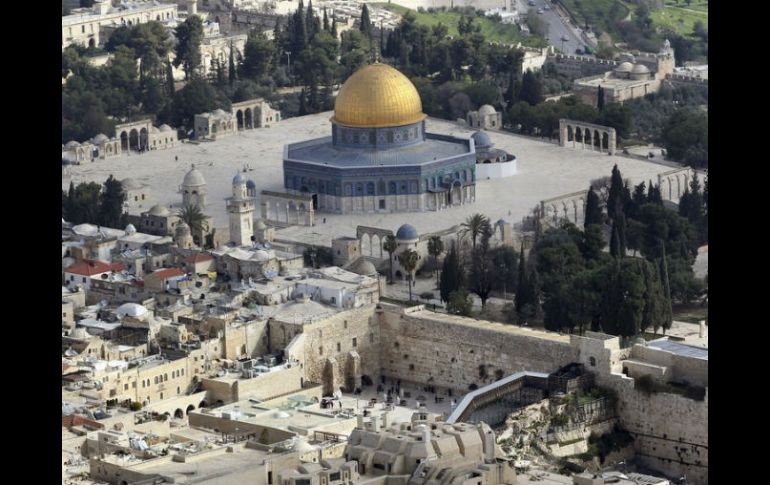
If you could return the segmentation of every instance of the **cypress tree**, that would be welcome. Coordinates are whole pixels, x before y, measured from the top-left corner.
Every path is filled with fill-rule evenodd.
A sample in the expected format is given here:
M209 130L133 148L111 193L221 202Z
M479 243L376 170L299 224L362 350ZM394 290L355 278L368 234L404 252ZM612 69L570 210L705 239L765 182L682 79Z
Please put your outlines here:
M312 38L318 30L317 20L314 14L312 6L312 0L310 0L307 8L305 24L306 24L307 34L308 40L312 39Z
M326 6L324 6L323 13L323 18L322 22L323 30L325 31L329 31L330 27L327 12Z
M621 257L621 252L620 237L618 227L618 223L617 219L613 220L611 232L610 247L610 253L613 258L617 258Z
M68 191L68 193L64 210L66 219L71 222L77 219L76 215L76 211L75 190L74 183L75 182L71 181Z
M623 191L624 183L616 163L612 169L611 182L607 203L608 218L609 216L613 220L622 209L623 197Z
M599 111L603 111L605 103L605 96L604 89L600 86L598 87L597 100L597 107Z
M521 314L524 305L528 303L530 299L528 294L530 291L530 287L526 267L523 245L520 252L518 271L518 277L517 288L514 300L515 302L515 307L517 314Z
M332 18L332 22L331 33L335 39L339 36L338 35L336 20L336 16L333 16Z
M603 224L603 214L600 205L599 198L594 191L590 186L586 199L584 222L584 228L592 224Z
M236 70L234 58L234 46L231 41L230 48L228 70L229 84L232 86L237 79L236 74Z
M464 280L462 270L459 263L459 259L455 244L453 243L448 254L444 261L440 278L440 283L439 287L441 300L445 302L449 300L450 295L464 286Z
M298 116L303 116L307 114L308 114L306 102L306 94L304 88L301 91L300 95L299 106Z
M627 248L626 235L626 222L625 215L621 212L616 220L618 233L619 254L621 258L625 257Z
M665 245L662 240L660 242L662 255L659 261L659 276L661 281L664 300L663 304L662 321L663 333L665 336L665 330L671 327L673 315L671 295L670 283Z
M170 61L166 61L166 85L169 98L173 97L175 92L174 89L174 84L173 71L172 66Z
M360 31L370 38L372 33L370 17L367 4L364 3L361 12L360 25L359 27Z

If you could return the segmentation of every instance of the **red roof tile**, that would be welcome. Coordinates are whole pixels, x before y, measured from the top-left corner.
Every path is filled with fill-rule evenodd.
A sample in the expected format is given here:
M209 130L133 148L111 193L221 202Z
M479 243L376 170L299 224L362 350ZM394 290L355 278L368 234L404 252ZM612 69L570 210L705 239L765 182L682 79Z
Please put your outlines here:
M186 263L193 263L209 261L215 259L209 254L200 252L193 255L187 257L185 260Z
M182 270L178 268L163 268L165 269L160 269L146 276L146 278L152 276L150 277L161 279L167 279L180 276L184 276L186 273Z
M113 271L112 267L113 265L97 260L85 259L81 262L75 264L65 269L65 272L85 276L93 276L108 272Z

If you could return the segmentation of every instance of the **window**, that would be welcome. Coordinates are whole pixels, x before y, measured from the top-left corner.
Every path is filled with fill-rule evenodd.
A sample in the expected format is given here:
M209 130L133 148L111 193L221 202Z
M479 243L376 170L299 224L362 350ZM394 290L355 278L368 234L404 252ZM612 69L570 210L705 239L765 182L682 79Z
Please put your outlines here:
M319 355L323 355L323 348L321 345L319 348Z
M379 209L384 209L386 208L385 201L386 200L382 199L380 200L379 201Z
M84 277L82 277L82 282L86 283L84 282L86 282L86 278Z
M85 33L85 25L82 25L81 28L82 32L80 33Z
M372 333L369 334L369 339L370 343L373 343L374 341L374 334Z
M348 327L348 321L346 320L344 320L344 328L347 329Z
M62 314L62 315L65 319L67 315L66 312Z
M128 389L128 383L124 384L124 391L127 391Z
M133 383L132 381L132 388L136 389L137 388L137 384L135 380Z
M592 366L596 366L596 359L594 357L590 357L589 360L590 365Z
M357 338L353 338L352 341L352 345L353 347L357 347Z
M338 341L337 346L337 352L340 352L341 350L341 345Z

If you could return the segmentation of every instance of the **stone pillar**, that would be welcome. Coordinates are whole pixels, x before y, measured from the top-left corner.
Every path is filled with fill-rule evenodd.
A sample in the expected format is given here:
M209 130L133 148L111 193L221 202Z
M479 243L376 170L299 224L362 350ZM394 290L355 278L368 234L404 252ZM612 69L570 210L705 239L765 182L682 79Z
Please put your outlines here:
M564 120L560 120L559 124L560 124L559 128L560 138L560 146L564 147L565 145L566 147L567 137L568 131L566 122Z
M608 147L608 152L610 155L614 155L616 150L616 134L615 129L611 130L609 134Z

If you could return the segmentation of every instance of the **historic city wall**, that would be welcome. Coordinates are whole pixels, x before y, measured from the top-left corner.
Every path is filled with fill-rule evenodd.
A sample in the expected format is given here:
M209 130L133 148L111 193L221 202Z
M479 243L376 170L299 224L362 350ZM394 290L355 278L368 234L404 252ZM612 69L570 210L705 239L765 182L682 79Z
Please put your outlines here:
M421 306L408 309L382 304L383 310L379 315L380 327L382 373L386 376L453 389L463 395L473 383L479 387L521 370L551 372L568 363L577 361L578 351L570 345L568 338L555 333L531 330L514 326L434 313L423 310Z
M349 387L349 379L355 376L367 375L374 381L380 373L380 331L376 314L376 305L373 304L341 312L329 318L305 326L304 331L304 375L306 380L315 383L327 383L327 388Z

